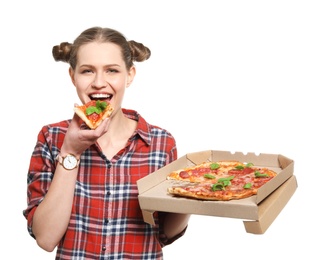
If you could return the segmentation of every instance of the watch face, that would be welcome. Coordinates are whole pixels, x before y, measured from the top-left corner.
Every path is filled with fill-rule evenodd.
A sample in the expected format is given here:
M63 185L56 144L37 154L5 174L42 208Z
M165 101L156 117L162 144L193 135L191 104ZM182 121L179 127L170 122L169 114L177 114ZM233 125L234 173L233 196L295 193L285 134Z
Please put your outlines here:
M74 169L77 165L78 162L76 158L72 155L68 155L64 158L63 163L64 168L69 169L69 170Z

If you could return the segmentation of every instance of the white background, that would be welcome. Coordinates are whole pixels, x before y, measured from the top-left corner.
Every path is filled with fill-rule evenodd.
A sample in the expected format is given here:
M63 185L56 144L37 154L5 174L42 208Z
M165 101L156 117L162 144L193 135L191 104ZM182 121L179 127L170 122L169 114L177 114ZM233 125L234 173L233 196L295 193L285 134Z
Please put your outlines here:
M137 65L137 77L126 93L123 107L135 109L149 122L167 128L176 138L180 157L187 153L211 149L219 150L282 154L295 160L295 173L298 183L297 191L264 235L246 234L242 220L193 215L185 236L164 249L165 259L212 259L216 258L291 259L310 255L312 242L312 168L312 98L313 40L312 36L313 12L311 1L266 1L201 1L197 0L159 1L134 0L115 1L55 1L13 1L2 1L0 5L1 33L0 49L1 83L1 181L0 198L2 207L0 217L2 241L0 255L1 259L54 259L54 253L48 253L39 248L27 232L22 210L26 207L26 180L29 161L39 130L43 125L72 117L72 105L79 100L67 74L68 64L54 62L51 53L52 47L64 41L72 42L80 32L92 26L111 27L120 31L130 40L142 42L152 50L151 60Z

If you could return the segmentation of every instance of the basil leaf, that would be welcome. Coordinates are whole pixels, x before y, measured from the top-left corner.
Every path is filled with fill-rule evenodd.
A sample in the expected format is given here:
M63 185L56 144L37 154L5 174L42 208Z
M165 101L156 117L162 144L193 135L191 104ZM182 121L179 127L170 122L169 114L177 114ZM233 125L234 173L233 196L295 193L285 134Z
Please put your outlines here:
M255 177L261 178L264 177L269 177L269 175L267 174L263 174L258 171L255 172Z
M217 163L213 163L211 164L210 165L210 169L214 170L219 168L221 166Z
M249 189L253 186L252 185L251 183L247 183L242 187L245 189Z
M253 163L248 163L244 166L248 168L254 165Z
M218 179L218 182L230 181L236 176L228 176L230 177L222 178Z
M231 185L231 181L229 180L226 180L222 181L222 183L224 187L229 186ZM219 182L220 182L220 181L219 180Z
M96 102L96 106L90 106L87 108L86 109L86 115L90 115L94 113L100 114L103 110L104 111L107 106L107 102L98 100Z
M96 102L96 107L99 108L101 112L107 107L107 102L103 101L102 102L98 100Z
M222 183L216 183L212 185L212 190L215 191L220 190L224 190L225 189Z
M210 179L215 179L216 177L210 174L204 174L204 177Z
M89 106L91 107L86 108L86 115L90 115L94 113L95 113L99 114L101 111L99 113L99 109L98 108L94 106Z

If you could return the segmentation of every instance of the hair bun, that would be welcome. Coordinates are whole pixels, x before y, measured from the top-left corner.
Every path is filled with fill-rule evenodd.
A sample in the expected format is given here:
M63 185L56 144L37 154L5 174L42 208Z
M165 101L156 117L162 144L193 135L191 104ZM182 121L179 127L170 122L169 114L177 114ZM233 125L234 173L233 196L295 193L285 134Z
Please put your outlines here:
M145 46L141 43L135 42L137 41L130 40L129 42L128 40L129 46L130 48L132 53L132 57L133 61L135 61L139 62L144 61L150 58L151 52L149 48Z
M55 60L55 61L59 61L68 62L70 58L70 56L72 44L67 42L63 42L59 45L57 45L53 47L52 52L53 56Z

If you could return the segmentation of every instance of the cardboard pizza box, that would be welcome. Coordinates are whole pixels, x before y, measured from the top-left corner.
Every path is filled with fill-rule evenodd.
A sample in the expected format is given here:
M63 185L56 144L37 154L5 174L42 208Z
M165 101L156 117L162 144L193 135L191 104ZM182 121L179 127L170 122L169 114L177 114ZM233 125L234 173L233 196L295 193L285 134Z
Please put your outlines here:
M244 223L246 228L246 232L250 233L261 234L265 232L289 200L297 188L297 181L293 174L294 166L294 161L280 154L262 154L235 152L208 150L199 152L186 154L175 161L167 165L153 173L137 181L139 193L138 198L145 222L154 225L153 212L158 211L203 215L245 219ZM167 193L167 188L173 185L175 181L166 179L167 174L172 171L191 166L207 161L218 161L221 160L237 160L243 162L251 162L255 166L266 167L277 172L277 176L261 187L256 195L244 199L227 201L208 201L177 197L171 195Z

